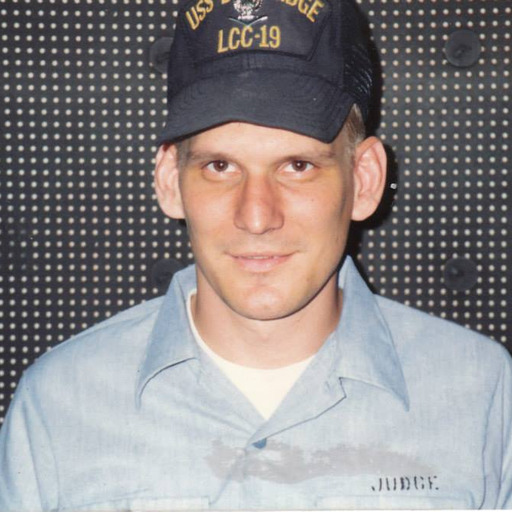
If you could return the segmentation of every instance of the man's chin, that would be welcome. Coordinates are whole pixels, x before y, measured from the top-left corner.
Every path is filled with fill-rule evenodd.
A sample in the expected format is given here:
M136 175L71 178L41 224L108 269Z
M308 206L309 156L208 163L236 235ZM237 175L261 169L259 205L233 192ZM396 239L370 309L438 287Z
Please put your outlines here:
M292 315L301 309L301 305L294 302L278 296L269 294L260 294L252 295L249 293L244 293L238 300L233 299L226 302L229 307L238 315L249 320L260 321L270 321L284 319Z

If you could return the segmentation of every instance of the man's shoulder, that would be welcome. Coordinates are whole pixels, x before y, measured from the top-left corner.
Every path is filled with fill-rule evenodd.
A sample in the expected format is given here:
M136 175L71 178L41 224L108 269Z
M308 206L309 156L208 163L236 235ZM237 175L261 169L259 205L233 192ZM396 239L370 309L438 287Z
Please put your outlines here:
M501 366L505 364L510 365L510 356L504 345L482 334L449 320L443 319L384 297L378 296L377 300L380 308L385 318L398 352L404 360L426 361L443 366L448 366L454 363L459 366L465 364L478 364L481 368Z
M85 330L56 346L38 358L35 362L26 372L28 376L43 382L47 376L52 376L51 380L55 380L56 375L65 379L74 374L91 372L96 374L103 368L128 368L138 364L147 344L162 301L164 297L158 297L120 312L109 318Z

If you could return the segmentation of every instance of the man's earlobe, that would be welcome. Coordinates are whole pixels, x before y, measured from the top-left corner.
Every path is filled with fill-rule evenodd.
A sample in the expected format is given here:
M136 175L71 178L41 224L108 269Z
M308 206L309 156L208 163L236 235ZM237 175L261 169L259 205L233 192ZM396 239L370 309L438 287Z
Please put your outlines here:
M155 161L155 167L154 180L156 196L162 211L168 216L175 219L184 219L184 212L179 183L179 176L178 155L176 146L172 144L163 144L158 150Z
M373 214L381 201L386 181L386 176L387 158L385 149L381 141L376 137L371 137L367 138L357 146L354 159L354 201L352 213L352 220L359 221L365 220Z

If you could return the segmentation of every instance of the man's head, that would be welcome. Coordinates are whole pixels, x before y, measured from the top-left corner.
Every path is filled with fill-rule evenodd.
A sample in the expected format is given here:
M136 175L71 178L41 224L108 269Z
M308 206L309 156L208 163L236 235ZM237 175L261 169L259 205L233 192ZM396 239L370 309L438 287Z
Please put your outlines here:
M192 59L204 71L178 76L182 91L171 86L169 97L170 116L157 157L156 190L161 207L168 216L186 220L197 267L198 289L210 305L225 306L243 317L258 320L270 320L288 317L314 303L329 307L336 293L336 271L344 251L350 220L364 220L371 215L380 201L385 179L385 151L376 137L365 138L363 117L368 105L369 84L359 79L368 72L368 63L363 57L357 70L354 54L362 53L353 5L346 0L262 0L267 9L255 7L243 15L240 0L203 2L184 6L177 36L189 43ZM257 36L271 38L271 27L277 52L251 48ZM242 71L222 76L218 74L219 67L228 67L242 64ZM173 72L190 67L174 52L180 62L169 67L171 81ZM227 44L226 56L219 57L220 40L207 39L208 33ZM285 34L300 38L297 26L305 32L305 41L284 40ZM213 83L222 101L212 103L203 99L214 93ZM286 76L289 88L283 89L279 73ZM179 116L188 108L193 119ZM277 62L285 66L284 72L276 68ZM231 24L233 29L227 32L224 23ZM213 75L204 79L205 68ZM217 44L216 49L200 46ZM347 32L339 35L340 26ZM199 5L205 8L199 16Z
M246 123L232 122L207 130L190 138L180 164L176 145L163 145L157 155L156 192L162 209L169 217L186 219L190 239L197 266L198 290L212 302L222 303L241 316L256 320L271 320L289 316L303 309L317 297L328 302L336 293L336 271L345 248L350 220L363 220L373 213L380 199L385 179L385 153L379 140L372 136L358 144L354 152L350 151L349 129L343 129L333 142L327 143L289 131Z

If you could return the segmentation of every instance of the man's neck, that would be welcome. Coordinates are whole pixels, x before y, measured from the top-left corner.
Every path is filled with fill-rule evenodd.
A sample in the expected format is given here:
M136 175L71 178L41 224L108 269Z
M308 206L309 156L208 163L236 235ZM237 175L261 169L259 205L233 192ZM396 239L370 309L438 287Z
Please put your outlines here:
M342 291L338 289L335 275L334 277L316 297L300 310L286 317L273 320L257 320L245 318L220 301L213 305L202 295L199 287L197 294L192 297L191 308L195 325L201 337L211 349L223 358L238 364L256 368L276 368L289 365L304 360L317 352L331 332L335 329L340 317L342 305Z

